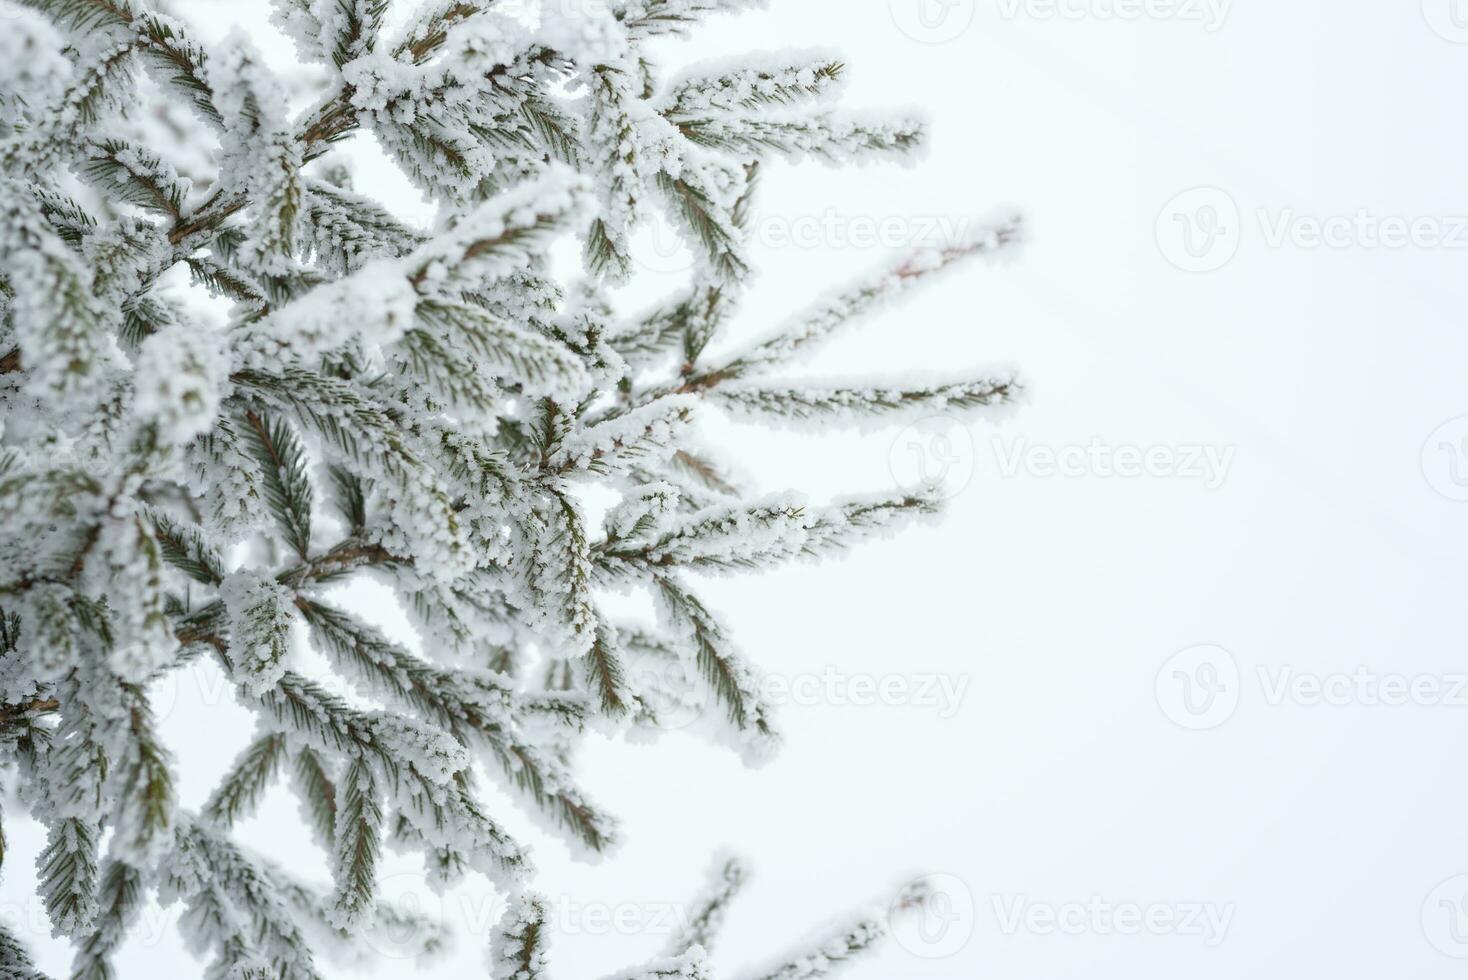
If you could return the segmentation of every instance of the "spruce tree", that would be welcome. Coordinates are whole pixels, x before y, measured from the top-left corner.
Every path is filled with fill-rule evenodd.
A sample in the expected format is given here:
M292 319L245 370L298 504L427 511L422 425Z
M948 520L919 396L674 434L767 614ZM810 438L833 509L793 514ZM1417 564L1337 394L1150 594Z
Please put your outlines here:
M207 49L163 0L25 0L0 37L0 522L0 743L22 807L49 832L34 874L53 930L75 943L74 978L102 978L145 900L183 904L183 934L213 977L318 977L315 956L405 914L375 900L383 847L417 849L437 882L484 876L507 904L488 957L495 980L546 977L547 904L534 894L529 854L482 801L482 782L498 782L571 847L594 855L616 846L617 823L578 787L573 760L583 733L653 731L691 695L713 701L703 731L757 761L780 739L754 670L698 591L698 577L819 559L938 509L938 495L921 491L808 504L795 495L752 499L692 429L701 412L822 428L1006 409L1023 394L1016 377L1000 371L915 387L881 381L828 387L780 380L778 372L880 306L962 260L994 254L1018 238L1017 221L1001 219L965 240L918 252L811 307L761 341L716 358L705 353L750 284L749 221L762 167L783 159L837 163L908 158L923 142L923 123L906 115L847 114L836 107L847 68L824 53L759 56L662 77L648 43L693 34L708 17L763 5L754 0L478 0L271 0L275 20L327 83L303 109L243 34ZM148 687L203 657L218 663L259 728L198 813L177 806L173 756L157 735ZM331 883L318 887L235 842L230 831L279 782L301 797L303 826L329 857ZM650 312L620 309L617 291L635 272L630 236L655 211L674 223L698 259L685 288ZM354 183L333 148L370 133L439 211L431 227L411 227ZM722 865L689 925L659 960L615 977L704 977L717 925L744 872ZM419 633L412 651L325 595L365 574L390 583ZM876 942L882 925L863 918L753 980L819 976ZM602 609L613 591L642 591L659 610L656 626L621 622ZM19 939L0 932L0 977L39 977ZM552 261L552 246L580 242L579 269ZM604 516L586 503L588 487L616 495Z

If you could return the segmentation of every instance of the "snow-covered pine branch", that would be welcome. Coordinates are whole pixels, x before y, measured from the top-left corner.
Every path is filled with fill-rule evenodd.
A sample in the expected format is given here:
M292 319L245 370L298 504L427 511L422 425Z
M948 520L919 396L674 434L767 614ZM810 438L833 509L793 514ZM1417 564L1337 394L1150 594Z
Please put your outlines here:
M730 909L748 878L748 871L737 858L724 858L713 867L706 890L692 898L681 928L670 939L660 957L604 976L601 980L710 980L723 974L716 971L711 955ZM776 966L744 970L734 975L743 980L808 980L835 975L881 941L886 930L878 918L865 913L815 933L815 938L793 948L775 960ZM545 900L531 892L511 902L497 926L489 958L491 980L545 980L553 975L550 933L553 925Z
M1024 386L1007 370L915 383L783 381L775 375L875 309L965 259L995 254L1020 236L1008 217L947 248L923 250L812 307L766 339L711 360L706 354L752 284L748 224L764 168L780 161L909 162L922 143L921 119L841 108L847 66L829 51L804 51L700 64L664 82L652 40L693 36L706 19L764 6L763 0L546 0L514 13L496 0L268 0L319 90L293 91L242 33L207 47L169 0L22 0L0 42L0 765L17 770L20 806L47 829L34 875L52 930L75 945L74 978L104 980L146 901L181 905L183 938L217 977L318 978L317 952L353 951L364 929L405 927L428 955L446 942L440 928L377 901L382 848L416 851L440 886L483 875L508 903L489 957L495 980L549 980L552 920L531 891L531 857L480 788L488 780L575 853L593 858L615 847L619 827L577 783L576 749L584 733L656 729L660 714L708 701L707 732L756 761L779 744L756 668L700 594L699 575L743 573L823 557L936 512L930 494L871 495L825 504L748 493L722 454L696 440L700 416L720 412L777 424L891 424L916 411L994 415L1020 400ZM215 663L258 725L197 813L179 806L173 755L159 736L149 686L203 658ZM685 289L641 316L620 311L614 287L635 273L630 241L655 212L677 227L698 260ZM683 933L656 959L611 978L711 977L717 928L745 874L724 862ZM314 882L299 879L234 840L235 828L282 786L301 801L301 831L323 854ZM439 211L432 228L412 227L355 182L339 144L371 136ZM780 960L752 980L824 976L870 947L881 930L864 919ZM393 589L419 636L406 644L362 620L328 591L369 573ZM611 589L651 596L658 624L627 624L605 614ZM39 978L23 938L0 931L0 976ZM579 238L584 268L569 280L549 259L554 245ZM592 487L618 498L598 522L585 502Z

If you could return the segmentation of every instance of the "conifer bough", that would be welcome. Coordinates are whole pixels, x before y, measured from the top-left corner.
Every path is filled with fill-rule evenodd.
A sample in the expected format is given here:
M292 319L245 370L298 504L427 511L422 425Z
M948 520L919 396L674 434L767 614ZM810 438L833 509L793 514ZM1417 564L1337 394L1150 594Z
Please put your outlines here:
M289 91L243 34L207 48L163 0L25 0L0 37L0 521L0 741L22 805L49 833L35 873L52 930L75 944L74 978L104 978L145 900L182 904L182 931L213 977L318 977L317 952L351 948L365 928L401 926L404 913L376 900L382 847L418 850L436 883L485 875L508 901L488 958L496 980L546 977L546 904L532 893L530 856L483 801L482 783L498 783L572 847L594 856L615 846L618 827L576 784L571 761L584 732L655 731L688 700L711 699L704 728L754 760L779 740L755 672L695 588L699 574L742 572L826 556L938 507L928 492L809 505L793 496L751 500L693 431L702 412L822 427L1007 409L1023 392L1007 370L907 387L890 381L807 385L774 375L880 305L963 259L991 255L1017 239L1017 221L1001 220L965 241L922 252L815 305L764 340L715 358L705 353L749 284L747 238L760 167L776 159L841 163L911 156L923 138L917 119L839 111L844 65L821 51L758 56L661 76L647 44L761 0L407 0L272 0L274 20L323 83L305 99ZM203 657L219 665L259 728L198 813L178 806L172 755L156 734L149 686ZM303 828L328 854L331 884L318 888L232 840L231 830L279 782L301 797ZM630 236L655 211L673 222L697 260L685 290L643 316L618 311L616 291L636 270ZM432 228L412 227L361 191L332 147L370 134L439 212ZM727 864L666 956L615 978L704 977L716 927L744 872ZM367 573L390 584L419 631L413 650L333 602L326 589ZM749 980L779 980L830 973L877 941L880 923L862 919ZM660 612L656 625L621 622L603 609L609 590L646 593ZM0 977L37 977L21 938L0 932ZM564 239L582 242L582 269L558 275L549 250ZM618 503L594 516L585 488L613 491ZM426 954L442 943L437 927L414 923Z

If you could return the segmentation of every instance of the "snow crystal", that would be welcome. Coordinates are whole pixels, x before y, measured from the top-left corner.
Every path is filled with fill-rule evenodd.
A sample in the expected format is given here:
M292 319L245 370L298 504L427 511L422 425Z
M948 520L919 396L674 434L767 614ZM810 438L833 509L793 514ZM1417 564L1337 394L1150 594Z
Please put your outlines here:
M547 47L561 53L586 66L604 66L621 63L627 57L627 39L604 0L541 0L541 17L538 40Z
M374 739L381 749L392 757L408 760L419 774L433 783L446 784L454 774L463 770L469 763L466 747L447 734L410 719L386 712L374 712L369 715Z
M706 968L707 955L703 947L695 945L683 954L646 963L637 968L608 976L603 980L680 980L708 980L709 975Z
M23 116L42 109L59 98L71 73L71 65L62 52L66 42L46 18L35 12L23 9L11 12L6 31L0 32L0 133L12 126Z
M271 578L250 570L240 570L229 575L219 589L230 631L229 650L233 677L250 696L258 696L275 685L287 670L293 622L294 597L291 591Z
M640 461L652 462L668 458L678 448L677 440L692 419L699 399L691 396L670 395L608 421L578 430L566 439L553 461L558 466L584 468L594 463L609 467Z
M140 421L156 426L159 437L165 443L183 444L213 428L222 400L229 394L228 361L222 354L219 334L206 324L187 326L178 322L158 332L143 341L135 367L133 411Z
M381 348L399 339L413 324L419 297L397 264L385 260L371 263L350 276L319 287L240 331L235 341L239 366L263 369L278 368L282 360L314 366L321 356L341 349L354 341Z

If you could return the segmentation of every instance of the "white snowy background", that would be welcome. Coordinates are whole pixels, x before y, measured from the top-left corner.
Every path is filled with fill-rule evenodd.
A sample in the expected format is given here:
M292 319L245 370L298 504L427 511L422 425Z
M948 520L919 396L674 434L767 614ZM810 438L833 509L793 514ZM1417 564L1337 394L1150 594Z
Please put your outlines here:
M790 687L784 754L761 771L689 737L647 746L595 743L581 760L586 788L625 823L626 847L598 868L573 864L555 842L528 829L554 916L557 976L590 979L657 952L721 846L749 857L757 876L732 912L718 960L729 978L849 908L886 901L906 880L929 874L942 894L928 923L899 922L902 942L846 974L854 980L1099 977L1460 977L1468 947L1467 661L1468 449L1468 415L1468 197L1461 101L1468 79L1468 4L1447 0L776 0L767 13L717 21L673 57L710 57L772 47L833 46L848 58L854 105L922 105L934 123L930 157L915 169L770 168L759 219L761 277L738 327L754 333L908 244L930 245L1004 203L1027 214L1031 241L1016 261L952 276L830 350L822 372L954 371L995 362L1019 364L1033 385L1033 403L1008 424L813 438L719 424L708 433L735 450L758 485L826 495L891 488L923 467L953 492L947 521L860 549L848 561L708 585L750 657ZM249 732L222 679L204 671L158 694L187 806L197 806ZM483 886L437 899L404 859L390 858L384 884L389 900L441 912L460 932L458 948L435 966L332 967L331 975L483 977L484 937L500 910ZM0 912L37 950L42 968L65 976L66 949L48 938L26 869L41 844L37 826L13 814ZM324 882L325 869L282 791L240 833L247 842ZM122 977L199 975L164 916L150 913L118 961ZM290 50L266 23L264 0L188 0L176 6L209 38L241 23L286 64ZM357 185L420 220L423 207L366 145ZM664 234L642 239L647 298L674 287L684 261ZM391 627L396 615L361 592L355 602ZM374 933L369 943L391 954L399 937Z

